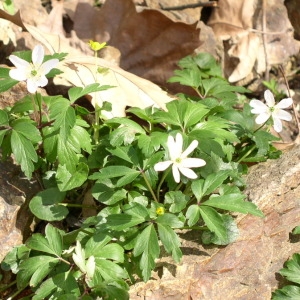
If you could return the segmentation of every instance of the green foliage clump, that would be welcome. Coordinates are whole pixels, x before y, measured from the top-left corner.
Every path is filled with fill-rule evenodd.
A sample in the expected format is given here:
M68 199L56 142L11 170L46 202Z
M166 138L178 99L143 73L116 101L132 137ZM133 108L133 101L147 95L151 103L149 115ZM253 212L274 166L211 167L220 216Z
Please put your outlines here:
M32 299L113 299L128 299L129 285L141 279L145 281L149 280L163 247L178 263L182 256L181 244L178 234L181 230L199 230L199 242L206 244L227 245L238 237L238 229L231 211L263 217L263 213L252 203L245 200L243 175L247 173L248 164L278 157L280 153L272 145L275 137L256 125L248 103L240 108L238 96L248 92L245 88L230 85L221 75L221 69L212 56L204 52L196 56L188 56L179 62L180 68L170 80L190 87L196 92L196 96L180 94L177 99L166 104L166 111L153 107L143 109L134 107L127 110L127 117L107 119L102 118L89 122L90 116L98 118L101 113L90 112L75 101L81 97L92 92L100 93L112 87L92 83L84 88L76 87L69 88L68 97L56 96L28 95L11 107L0 110L0 143L4 159L13 154L26 177L38 176L42 185L42 190L30 200L29 208L37 218L46 222L45 234L35 233L22 245L14 248L2 262L2 268L16 273L17 293L28 287L32 292ZM170 136L174 137L178 133L182 134L184 147L198 141L192 157L204 159L206 165L200 168L194 168L197 178L191 179L181 174L181 183L175 183L170 167L163 172L155 172L155 165L160 162L170 160L167 141ZM81 206L84 195L89 193L94 197L97 214L81 221L77 228L60 230L50 223L63 220ZM17 83L9 77L7 69L1 68L0 72L2 92ZM110 109L107 104L99 110ZM63 60L63 55L57 57Z

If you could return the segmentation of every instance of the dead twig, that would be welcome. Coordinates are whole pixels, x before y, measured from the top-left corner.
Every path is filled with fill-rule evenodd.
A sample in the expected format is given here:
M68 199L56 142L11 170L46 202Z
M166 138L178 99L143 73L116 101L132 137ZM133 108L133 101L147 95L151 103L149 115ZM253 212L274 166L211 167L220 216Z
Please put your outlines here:
M262 34L263 41L263 45L265 58L265 69L266 67L265 76L265 81L269 81L269 64L268 59L267 46L267 42L266 35L264 34ZM265 32L266 32L266 0L262 0L262 31Z
M175 10L183 10L189 8L206 7L217 7L218 5L218 1L211 1L207 2L200 2L192 4L180 5L182 6L165 7L164 6L160 4L161 9L164 10L168 11Z

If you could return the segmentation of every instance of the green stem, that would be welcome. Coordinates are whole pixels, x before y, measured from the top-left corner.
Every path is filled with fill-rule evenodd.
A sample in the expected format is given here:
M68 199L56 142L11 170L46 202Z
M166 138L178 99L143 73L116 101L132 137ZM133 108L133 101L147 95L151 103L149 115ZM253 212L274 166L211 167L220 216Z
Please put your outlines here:
M207 226L183 226L185 227L176 228L180 230L182 229L186 229L199 230L207 230Z
M69 265L70 265L72 264L61 257L57 256L59 260L60 260L65 263Z
M40 121L38 119L38 111L36 105L36 103L34 95L31 94L31 98L33 106L34 114L34 121L38 124L40 124Z
M2 292L6 290L12 286L16 284L17 281L15 279L14 281L10 283L5 285L5 287L0 289L0 292Z
M15 293L11 295L8 299L13 299L25 289L27 287L25 287L21 289L16 291Z
M155 194L145 174L143 170L140 170L143 177L145 181L149 191L150 191L151 194L153 198L156 202L159 202L155 195Z
M255 130L254 130L253 134L259 130L266 124L269 119L265 122Z
M94 130L94 139L96 146L99 142L99 128L100 122L99 124L100 116L100 108L97 104L96 102L95 105L95 113Z
M39 102L39 97L37 96L39 96L37 92L36 91L35 96L38 107L39 120L38 121L38 126L41 126L42 120L42 104L40 100Z
M242 159L244 159L255 149L256 145L253 145L241 158L237 161L238 163L242 161L244 160Z
M162 184L169 173L170 171L170 169L166 170L168 171L165 171L161 179L157 188L157 202L159 202L160 189L161 189Z

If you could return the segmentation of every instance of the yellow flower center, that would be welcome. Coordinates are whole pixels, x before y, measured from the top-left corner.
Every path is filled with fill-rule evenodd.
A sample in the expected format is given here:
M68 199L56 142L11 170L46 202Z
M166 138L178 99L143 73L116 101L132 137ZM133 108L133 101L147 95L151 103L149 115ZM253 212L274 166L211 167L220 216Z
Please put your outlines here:
M158 207L156 210L157 215L162 215L166 212L165 211L164 207Z
M176 158L175 161L176 163L180 164L182 161L183 160L179 157L180 158Z
M31 70L31 74L34 78L36 76L38 72L35 70Z

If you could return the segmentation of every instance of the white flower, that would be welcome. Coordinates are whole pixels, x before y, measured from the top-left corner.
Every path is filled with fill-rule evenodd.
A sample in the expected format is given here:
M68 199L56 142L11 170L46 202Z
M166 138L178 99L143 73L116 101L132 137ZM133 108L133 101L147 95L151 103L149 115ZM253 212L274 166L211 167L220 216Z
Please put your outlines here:
M197 178L196 173L190 168L201 167L207 163L203 160L198 158L186 158L198 145L198 141L196 140L192 141L192 142L186 150L182 152L183 140L181 133L177 133L176 140L171 136L168 137L167 145L170 157L170 160L162 162L157 163L154 167L155 171L163 171L167 169L172 164L172 169L173 175L175 182L180 183L180 172L187 177L191 179Z
M9 75L12 78L19 81L27 81L27 90L31 93L35 93L38 87L43 87L47 85L48 81L45 75L49 73L51 69L52 69L59 63L59 59L51 59L43 63L44 57L44 48L40 45L36 45L32 52L32 64L14 55L10 55L9 59L17 68L10 70Z
M292 115L282 109L287 108L292 105L293 101L291 98L287 98L283 99L275 105L275 100L273 95L270 90L265 90L264 97L266 101L266 104L258 100L251 100L249 104L253 108L250 113L259 114L254 121L258 124L262 124L266 122L271 116L274 123L274 129L277 133L282 131L282 124L281 120L292 121Z

